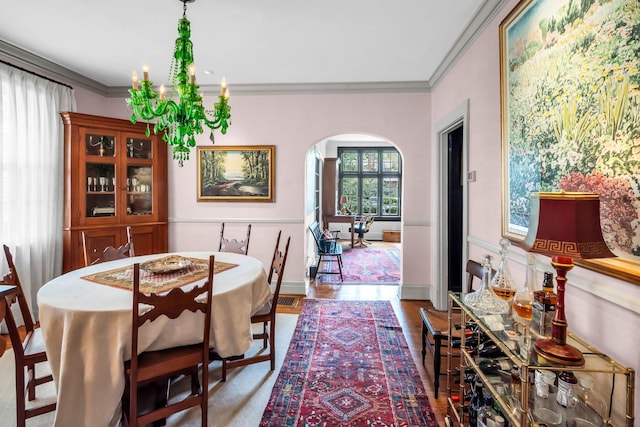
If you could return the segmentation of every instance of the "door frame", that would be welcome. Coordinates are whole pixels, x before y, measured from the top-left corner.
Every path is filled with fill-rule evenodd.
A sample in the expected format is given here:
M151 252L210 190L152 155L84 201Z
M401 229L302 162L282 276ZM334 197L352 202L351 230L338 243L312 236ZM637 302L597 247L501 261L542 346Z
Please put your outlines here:
M432 261L432 285L430 289L430 299L437 310L447 310L448 288L447 284L448 270L448 255L447 251L448 225L448 136L451 131L462 125L463 129L462 154L463 196L462 234L463 238L462 247L462 260L468 259L468 183L469 169L468 165L469 99L467 99L453 109L435 124L434 129L433 143L435 164L434 171L434 179L436 192L434 217L436 226L433 235L433 246L434 250ZM461 278L464 288L465 278L465 272L461 269Z

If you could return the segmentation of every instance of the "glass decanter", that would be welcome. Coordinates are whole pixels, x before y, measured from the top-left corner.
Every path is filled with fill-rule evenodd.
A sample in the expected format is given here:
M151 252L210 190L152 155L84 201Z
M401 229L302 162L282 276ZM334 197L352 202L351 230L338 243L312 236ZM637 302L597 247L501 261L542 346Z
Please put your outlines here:
M508 248L510 244L508 239L502 238L500 241L501 248L500 253L501 258L498 269L491 282L492 288L495 294L509 303L512 301L516 292L516 288L509 269L507 261L507 256Z
M466 294L464 298L464 303L478 316L493 314L505 314L509 312L509 304L497 296L492 290L490 286L492 267L492 257L489 255L483 255L483 264L482 283L479 289L471 293Z
M524 286L516 292L513 301L512 307L515 314L514 319L524 324L529 324L532 318L532 310L537 281L536 276L536 258L534 253L527 253L527 262Z

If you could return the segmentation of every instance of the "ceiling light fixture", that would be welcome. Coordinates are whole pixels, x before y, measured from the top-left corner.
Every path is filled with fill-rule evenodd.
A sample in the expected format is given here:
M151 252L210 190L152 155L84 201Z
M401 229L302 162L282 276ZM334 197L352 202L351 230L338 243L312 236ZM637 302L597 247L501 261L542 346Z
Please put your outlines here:
M164 85L160 86L157 94L152 88L152 83L149 79L149 69L147 63L143 67L143 78L139 86L137 71L132 71L132 88L128 90L132 96L126 101L133 111L131 122L135 124L138 118L146 121L157 120L154 125L154 133L163 132L163 140L173 146L173 157L182 167L184 160L189 160L190 148L196 146L194 135L203 133L203 124L212 129L210 138L213 142L213 131L218 128L224 135L230 124L229 92L224 77L221 82L221 90L213 110L206 110L203 105L203 96L197 92L199 87L196 83L193 53L193 45L190 39L190 21L186 18L187 4L196 0L180 0L183 4L183 16L179 21L178 32L179 36L175 43L170 79L172 83L171 92L168 100ZM147 137L151 133L147 125ZM177 100L173 99L177 93Z

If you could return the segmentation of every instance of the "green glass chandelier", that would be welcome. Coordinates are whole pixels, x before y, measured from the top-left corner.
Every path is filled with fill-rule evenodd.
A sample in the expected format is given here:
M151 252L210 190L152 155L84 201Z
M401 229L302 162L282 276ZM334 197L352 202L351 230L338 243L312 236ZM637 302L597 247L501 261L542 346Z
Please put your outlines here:
M221 83L221 90L213 110L208 110L203 106L202 95L197 92L199 87L196 83L193 53L193 44L190 39L190 21L186 18L187 4L196 0L180 0L183 4L183 17L179 20L178 31L179 36L176 40L171 68L172 89L168 99L164 85L159 86L159 93L154 92L150 79L148 65L143 65L143 78L139 85L136 70L132 74L132 87L129 91L131 95L127 102L133 112L131 122L136 123L138 118L147 121L155 121L154 133L163 132L163 140L173 146L173 157L182 167L184 161L189 159L190 149L196 146L194 135L203 133L203 124L211 129L211 139L213 143L213 130L218 129L225 135L230 123L229 93L224 77ZM147 125L147 137L151 134Z

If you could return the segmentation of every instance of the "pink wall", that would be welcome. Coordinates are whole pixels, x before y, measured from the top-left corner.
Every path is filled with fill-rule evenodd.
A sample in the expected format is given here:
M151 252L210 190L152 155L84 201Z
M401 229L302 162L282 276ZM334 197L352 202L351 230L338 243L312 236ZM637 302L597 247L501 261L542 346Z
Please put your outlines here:
M427 299L429 268L425 258L430 251L428 226L431 198L428 191L430 179L428 169L430 163L430 95L426 93L412 94L291 95L273 96L232 96L232 124L226 136L216 133L216 145L276 145L275 203L217 203L196 201L196 154L181 168L172 160L169 169L169 184L170 250L206 249L217 245L220 221L244 221L253 223L251 250L264 264L269 264L277 230L282 229L284 235L292 235L291 255L287 263L285 282L304 291L306 234L305 213L305 160L307 152L317 143L331 136L346 133L363 133L383 137L394 143L403 155L404 166L403 245L403 284L411 292ZM130 116L123 99L107 99L105 115L126 118ZM78 99L78 111L100 109L87 97L88 105ZM198 138L198 145L210 145L207 131ZM237 227L241 236L243 224Z
M436 122L464 100L469 99L470 109L469 152L469 169L477 171L477 181L469 183L469 221L470 257L476 259L493 250L493 256L497 257L498 242L501 237L501 146L500 113L499 52L498 27L501 21L518 2L514 0L508 2L491 24L476 39L471 48L439 83L432 92L432 123ZM575 266L568 276L569 282L566 293L567 315L570 330L627 366L640 369L640 287ZM511 271L520 285L524 280L524 252L518 248L512 248ZM540 256L538 260L539 268L551 269L548 258ZM639 407L640 399L636 396L635 407Z

